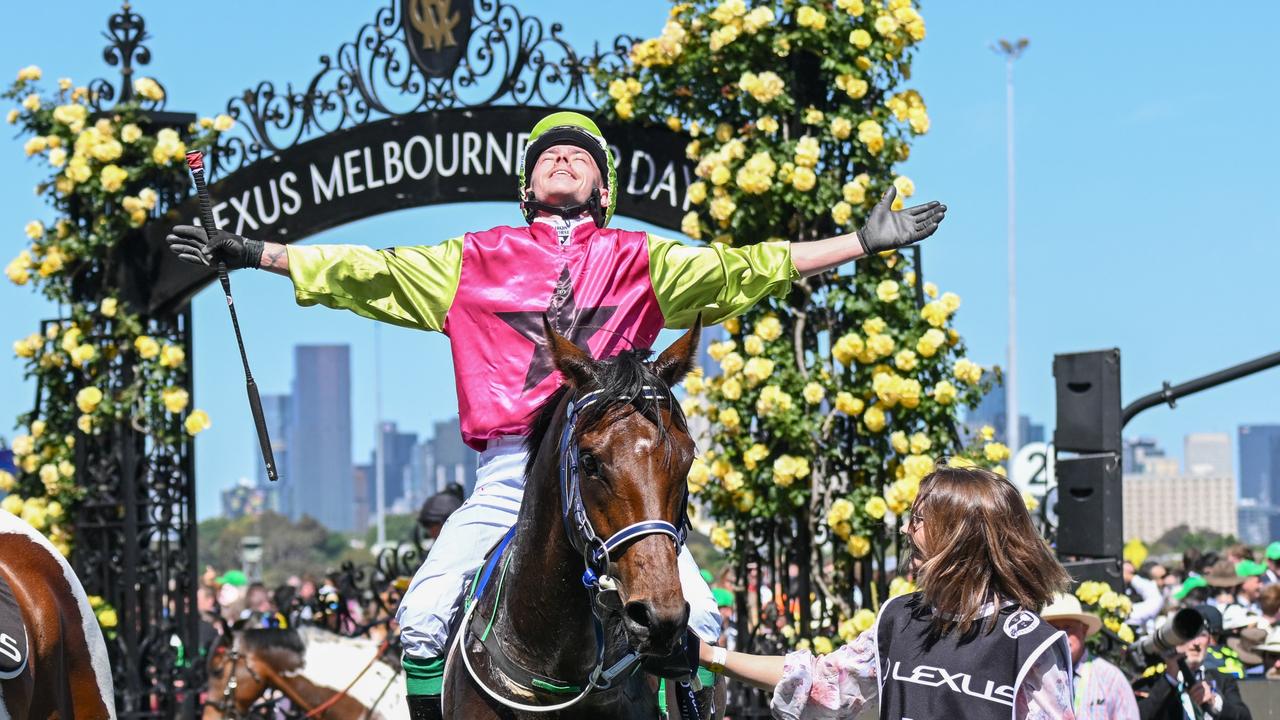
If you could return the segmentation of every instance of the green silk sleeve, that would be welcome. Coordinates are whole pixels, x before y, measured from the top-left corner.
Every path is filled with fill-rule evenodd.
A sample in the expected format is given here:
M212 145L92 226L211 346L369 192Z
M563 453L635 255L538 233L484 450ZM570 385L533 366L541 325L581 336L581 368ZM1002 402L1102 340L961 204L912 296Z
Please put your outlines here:
M701 312L704 325L716 324L743 312L767 296L782 297L790 288L791 282L800 276L791 258L790 243L785 241L765 242L738 248L716 243L706 247L696 247L649 234L650 279L668 328L688 328Z
M346 309L368 318L416 329L441 331L458 287L461 272L462 238L458 237L434 246L399 247L380 250L354 245L287 246L289 272L294 285L296 302L302 306L319 304L331 308Z

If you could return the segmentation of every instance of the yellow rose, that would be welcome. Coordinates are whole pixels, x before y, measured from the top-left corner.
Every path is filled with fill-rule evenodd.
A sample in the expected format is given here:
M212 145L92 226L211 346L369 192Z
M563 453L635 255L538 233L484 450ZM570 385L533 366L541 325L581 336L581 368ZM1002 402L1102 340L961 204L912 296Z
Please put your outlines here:
M55 148L50 151L48 158L50 165L55 168L61 168L66 164L67 156L66 150L62 148Z
M722 550L728 550L732 545L732 537L728 531L722 527L714 527L710 534L710 542L716 547Z
M164 95L163 89L160 86L154 79L147 77L141 77L134 81L134 92L138 95L147 100L156 101L163 99Z
M835 405L837 411L853 416L858 414L863 411L864 404L862 400L854 397L849 393L841 391L837 393Z
M731 431L737 429L740 425L740 416L738 412L735 408L727 408L720 411L718 417L719 423L727 429Z
M831 210L831 215L834 222L838 225L845 225L850 221L852 214L852 207L848 202L840 201L833 206Z
M811 7L806 5L799 8L796 17L797 23L802 27L806 27L815 30L820 30L825 28L827 20L825 15Z
M119 191L126 179L128 179L128 172L116 165L112 164L104 167L101 172L99 178L104 190L113 193Z
M160 346L158 342L149 336L141 335L135 339L134 346L140 357L145 360L149 360L155 358L160 352Z
M214 118L212 125L214 130L221 132L229 131L234 125L234 121L231 116L224 114L220 114Z
M925 452L931 448L932 442L927 435L921 432L917 432L912 435L910 439L910 452L918 454Z
M944 380L937 383L934 388L932 394L936 402L943 405L947 405L954 401L957 396L957 389L948 381Z
M707 188L705 182L698 181L691 184L688 189L688 198L690 202L695 205L699 205L705 201L707 196Z
M40 468L39 475L42 483L47 486L55 486L59 479L59 475L57 466L51 463L47 463Z
M725 377L731 376L742 370L744 366L744 361L741 355L735 352L731 352L724 356L720 363L721 369Z
M782 329L781 323L777 317L772 315L767 315L756 324L754 333L766 341L772 341L777 339L781 335Z
M938 350L947 342L947 336L939 330L931 328L927 330L917 343L916 350L921 356L928 357L934 356Z
M727 227L731 218L737 207L736 203L729 197L718 197L712 200L709 206L709 210L712 217L718 221L721 227Z
M103 316L110 318L115 316L118 308L118 299L110 297L102 300L99 310Z
M900 295L900 291L899 284L893 280L883 280L877 285L876 292L878 298L883 302L892 302L897 300Z
M811 190L816 184L816 176L813 170L808 167L801 166L795 168L792 178L792 184L795 189L804 192Z
M956 294L952 292L948 292L943 294L939 301L948 314L954 314L961 304L961 298Z
M865 49L871 45L872 39L869 33L862 29L854 29L849 36L849 42L859 49Z
M130 122L121 128L120 135L121 140L126 143L132 143L136 141L142 136L142 132L139 126Z
M196 409L184 420L184 427L187 433L193 436L210 427L211 423L207 414L202 410Z
M849 521L853 516L855 508L852 502L844 498L837 498L832 504L827 514L827 521L830 526L834 526L840 523Z
M890 598L915 592L917 588L913 582L906 578L899 576L890 581L889 588L889 596Z
M732 177L731 171L725 165L718 165L711 171L710 180L714 185L721 186L725 185Z
M687 478L691 494L697 494L703 491L710 477L709 468L701 458L696 458L691 465Z
M883 497L877 495L868 499L863 508L865 514L874 519L878 520L883 518L887 511L887 504Z
M761 355L764 351L764 342L759 336L752 334L744 337L744 349L749 355L754 356Z
M839 140L845 140L851 135L853 127L852 122L846 118L842 117L835 117L831 122L829 127L833 137Z
M91 363L97 356L97 349L91 345L86 344L75 347L70 354L72 365L76 367L82 367L86 364Z
M166 343L163 348L160 354L159 364L164 367L175 368L180 367L183 363L185 359L185 351L180 347L171 343Z
M97 613L97 619L101 627L105 629L111 629L116 627L118 622L117 612L111 608L106 608Z
M37 136L28 140L24 145L24 153L29 157L42 152L47 149L48 145L47 140L42 136Z
M735 401L741 398L742 392L741 383L736 379L730 378L722 382L720 389L721 394L726 400Z
M870 540L864 536L854 535L849 538L846 544L846 548L850 555L856 558L861 558L869 554L871 547ZM871 620L874 621L874 615L867 610L863 610L859 613L866 613L871 614Z
M701 230L701 224L696 211L690 211L682 218L681 225L681 232L694 239L701 239L702 235Z
M91 151L92 156L97 160L101 162L109 162L119 158L123 152L123 147L119 141L112 139L94 145Z
M878 433L884 429L886 420L883 410L877 405L873 405L864 412L863 417L863 423L869 431Z
M779 128L779 122L772 116L766 116L758 119L755 124L758 129L768 134L773 134L777 132Z
M817 139L809 135L805 135L798 140L795 150L794 157L797 166L808 168L813 168L817 165L820 155L820 147Z
M42 76L42 71L37 65L29 65L19 70L17 77L18 82L38 81Z
M34 112L40 109L40 100L38 95L34 93L31 93L24 98L21 104L24 109Z
M825 388L820 384L816 382L810 382L803 388L802 395L806 402L811 405L815 405L821 402L825 396Z
M10 494L5 497L0 503L0 508L16 516L21 516L24 504L23 499L16 495Z
M753 387L772 376L775 365L774 361L761 357L753 357L746 362L743 371L744 377L747 379L749 387Z
M957 361L953 369L953 373L956 378L962 382L969 384L977 384L982 379L983 370L981 366L963 358Z
M915 191L915 187L913 181L909 178L905 176L900 176L894 179L893 183L897 189L899 195L903 197L911 197Z
M896 431L890 434L890 443L894 450L901 454L906 454L910 448L910 443L904 431Z
M883 36L888 37L896 33L899 27L898 23L891 15L883 14L876 18L873 24L876 31Z
M183 389L175 387L168 387L161 391L162 402L168 412L178 414L184 411L188 404L189 398L188 392Z
M16 478L10 473L0 469L0 492L8 493L12 490L16 483Z
M870 335L866 340L866 345L867 349L879 357L887 357L893 353L895 346L894 340L890 336L882 334Z
M918 361L916 353L909 349L903 349L894 355L894 363L897 368L905 372L909 372L917 367Z
M850 366L856 357L862 353L864 349L864 344L862 338L855 334L849 333L839 338L833 346L833 356L837 361L846 366Z
M87 414L94 412L102 401L104 396L101 390L95 386L87 386L79 391L76 396L76 403L81 412Z
M1010 449L1004 444L996 442L985 443L983 450L984 455L990 462L1001 462L1007 459L1010 455Z

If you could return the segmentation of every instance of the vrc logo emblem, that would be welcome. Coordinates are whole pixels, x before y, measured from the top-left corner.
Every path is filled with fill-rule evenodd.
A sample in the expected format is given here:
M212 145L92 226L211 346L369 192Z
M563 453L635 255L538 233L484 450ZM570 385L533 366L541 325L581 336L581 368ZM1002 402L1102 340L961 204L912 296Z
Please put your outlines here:
M402 0L400 9L406 44L415 62L424 73L431 77L446 77L451 75L463 57L471 32L473 9L470 0Z
M1018 610L1011 615L1005 622L1003 626L1004 633L1011 639L1015 639L1032 631L1039 625L1041 621L1039 617L1033 613L1025 610Z

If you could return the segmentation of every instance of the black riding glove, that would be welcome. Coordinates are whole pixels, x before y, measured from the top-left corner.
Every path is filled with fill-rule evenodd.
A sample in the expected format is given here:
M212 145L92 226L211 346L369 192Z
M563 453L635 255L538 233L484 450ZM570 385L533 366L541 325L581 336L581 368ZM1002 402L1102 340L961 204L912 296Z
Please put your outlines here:
M264 247L264 242L246 238L224 231L216 231L215 237L211 243L202 227L178 225L173 227L165 239L171 249L182 261L203 265L212 265L220 261L225 262L228 268L259 268Z
M897 212L890 210L898 190L891 184L880 201L874 206L863 228L857 230L857 236L866 255L905 247L930 236L937 228L945 216L946 206L934 201Z

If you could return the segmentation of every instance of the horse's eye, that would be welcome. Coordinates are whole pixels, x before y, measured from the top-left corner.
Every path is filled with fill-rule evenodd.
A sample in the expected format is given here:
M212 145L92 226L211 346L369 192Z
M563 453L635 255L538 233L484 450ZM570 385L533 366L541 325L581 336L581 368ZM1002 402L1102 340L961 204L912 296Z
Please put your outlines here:
M593 476L598 475L599 471L598 463L596 459L592 454L583 452L580 456L579 461L580 468L583 474Z

